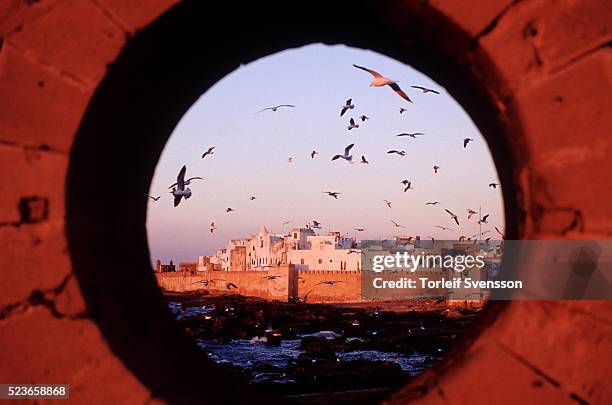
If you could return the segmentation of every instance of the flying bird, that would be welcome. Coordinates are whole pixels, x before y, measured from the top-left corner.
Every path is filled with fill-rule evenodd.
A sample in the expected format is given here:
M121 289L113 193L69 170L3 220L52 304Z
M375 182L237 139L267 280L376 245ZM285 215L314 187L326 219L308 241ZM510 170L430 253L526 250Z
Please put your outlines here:
M174 197L174 207L178 206L182 198L188 199L191 197L192 193L190 189L186 187L185 175L186 171L186 166L184 165L180 171L177 177L177 181L172 187L172 193Z
M430 93L430 92L436 94L440 94L438 91L424 87L420 86L416 86L414 85L410 87L423 91L422 92L423 94Z
M463 145L465 149L469 143L470 142L474 141L474 139L468 138L464 138L463 141Z
M340 116L343 116L346 112L347 110L356 108L354 107L356 106L352 103L352 99L347 99L345 105L343 105L340 114Z
M348 162L352 162L352 155L349 154L351 149L353 148L354 144L350 144L345 148L344 153L343 155L337 155L333 156L331 160L336 160L340 158L344 159Z
M454 229L442 226L434 226L443 230L447 230L454 231Z
M149 198L153 200L153 201L157 201L159 200L161 196L154 197L149 195Z
M396 81L393 81L383 76L379 73L373 70L360 66L354 64L353 66L357 68L365 71L371 74L374 78L369 86L380 87L387 85L397 94L404 99L412 103L412 102L408 96L399 86Z
M467 219L469 220L473 215L477 214L477 212L471 209L467 209Z
M393 220L390 221L395 225L393 226L398 227L405 228L405 226L404 226L400 224L399 224Z
M505 239L504 234L498 229L499 228L495 226L494 228L499 235L500 235L502 239Z
M387 200L383 200L386 205L390 208L391 208L391 202Z
M227 213L234 212L235 210L233 208L229 207L225 209L226 214Z
M435 201L431 202L426 202L425 205L435 205L439 204L439 201Z
M312 228L319 229L321 228L321 223L315 220L313 220L312 223Z
M257 112L256 114L258 114L264 111L269 110L276 112L279 108L283 107L294 108L296 107L293 105L285 104L281 104L283 105L278 105L270 107L265 108Z
M370 119L372 118L365 116L367 115L362 115L358 118L360 118L362 122L364 122L369 119Z
M435 174L437 174L439 169L440 169L440 166L434 165L433 168Z
M478 224L486 224L488 223L487 220L489 216L489 214L488 214L484 216L478 221Z
M313 160L316 154L317 156L318 152L315 150L313 150L310 154L310 155Z
M451 215L452 219L457 223L458 226L459 224L459 223L457 215L456 215L449 210L447 209L444 210Z
M214 147L209 147L208 150L207 150L203 153L202 158L205 158L206 156L214 154L214 151L215 147L213 146Z
M249 199L251 201L255 200L256 199L258 198L255 196L250 196Z
M365 157L363 154L361 157L361 162L359 163L365 164L369 164L369 162Z
M279 275L267 275L263 277L264 279L269 280L273 280L281 278L281 276Z
M359 125L355 123L354 119L352 118L350 118L349 125L347 127L348 130L359 128Z
M489 187L496 189L499 184L497 183L491 183L490 182Z
M401 107L399 109L399 113L402 114L407 111L405 108Z
M340 192L326 191L321 192L327 194L330 196L336 199L338 199L338 197L341 193Z
M364 228L354 228L355 231L362 232L368 229Z
M418 136L425 135L424 133L420 132L417 132L413 133L401 133L395 136L398 137L404 137L406 136L417 139L415 138Z
M389 154L398 154L400 156L405 156L406 154L406 152L402 150L403 151L394 150L390 150L386 152Z
M322 281L316 284L315 285L315 286L325 284L330 286L330 287L337 283L346 283L346 281L334 280L330 280L326 281Z
M409 181L405 179L405 180L402 181L402 185L403 183L406 187L404 188L404 192L405 192L410 189L413 189L411 185L412 184L411 181Z
M236 288L236 289L238 288L236 284L229 282L226 283L226 287L229 291L232 288Z
M218 228L216 227L214 222L213 222L210 224L210 228L209 229L211 234Z
M286 221L282 223L282 226L284 226L289 224L293 221Z
M287 159L288 163L292 163L293 161L293 157L290 157Z

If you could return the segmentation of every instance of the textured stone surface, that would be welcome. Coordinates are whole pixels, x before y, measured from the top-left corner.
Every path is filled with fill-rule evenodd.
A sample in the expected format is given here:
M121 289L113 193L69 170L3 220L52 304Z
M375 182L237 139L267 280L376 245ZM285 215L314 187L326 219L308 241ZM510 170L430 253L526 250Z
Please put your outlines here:
M167 360L159 352L157 369L139 370L138 359L128 364L109 347L109 336L102 336L86 306L79 279L72 272L64 221L69 153L85 111L98 85L124 46L138 39L138 33L179 1L175 0L43 0L39 1L7 0L0 2L0 268L0 346L3 350L0 372L1 382L70 382L72 398L81 403L124 403L165 402L159 398L177 398L165 384L177 371L162 368ZM407 0L402 2L381 2L366 11L368 19L378 13L396 42L382 40L381 32L354 31L360 42L400 56L405 52L418 59L410 44L422 43L442 59L460 63L461 72L479 79L479 86L493 108L486 114L502 128L501 134L485 134L495 152L500 144L509 146L508 156L497 156L505 191L513 184L517 194L505 198L518 204L514 225L517 238L608 238L612 232L611 191L607 177L612 170L610 158L610 33L611 9L606 1L545 0L476 2ZM518 302L491 308L480 327L443 364L421 376L393 398L398 404L409 398L424 403L532 402L547 403L611 403L610 374L612 304L605 302L538 303ZM137 348L163 348L168 327L150 332L146 319L161 317L156 307L149 316L126 319L118 302L140 286L123 286L117 281L110 292L105 291L99 301L109 305L118 329L130 331ZM338 41L332 29L321 30L331 6L316 2L292 5L316 10L304 25L306 41ZM282 48L282 42L258 45L279 36L274 27L260 26L269 33L238 50L250 58ZM292 29L284 15L301 16L292 9L277 8L269 11L280 31ZM452 65L431 67L433 72L454 82L466 79ZM361 11L369 2L334 8L336 23L347 13ZM233 24L242 10L234 8L221 15ZM242 34L238 23L232 27L244 41L250 41L257 30ZM104 222L100 218L80 218L77 226L87 228L91 222ZM200 382L220 387L216 371ZM201 70L207 81L214 84L218 70ZM179 388L183 401L192 393ZM153 396L143 380L157 389ZM85 256L92 247L79 246Z

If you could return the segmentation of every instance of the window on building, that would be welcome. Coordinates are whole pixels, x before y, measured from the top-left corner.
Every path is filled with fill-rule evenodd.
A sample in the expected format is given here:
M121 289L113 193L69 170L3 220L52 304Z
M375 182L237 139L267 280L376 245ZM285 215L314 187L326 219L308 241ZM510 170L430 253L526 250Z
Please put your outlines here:
M304 259L301 259L300 262L302 265L305 263Z
M321 264L322 264L323 260L322 259L318 259L318 263Z
M297 233L294 233L293 236L294 239L297 239L297 235L298 237Z

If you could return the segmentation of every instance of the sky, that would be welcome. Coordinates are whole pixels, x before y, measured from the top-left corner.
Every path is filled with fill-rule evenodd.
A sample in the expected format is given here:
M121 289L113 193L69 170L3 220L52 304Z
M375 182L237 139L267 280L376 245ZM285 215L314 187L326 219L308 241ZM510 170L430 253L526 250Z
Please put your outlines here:
M465 219L468 208L490 215L484 229L495 239L494 225L504 231L504 215L501 188L493 189L488 184L499 180L488 146L477 128L463 109L442 87L420 72L396 60L374 52L337 45L316 44L277 53L242 66L225 77L205 92L182 117L165 146L150 187L150 194L162 197L156 202L148 200L147 229L152 261L193 261L200 255L213 254L230 240L255 235L263 224L273 233L286 233L293 227L315 220L322 223L321 235L335 230L362 239L390 238L401 235L419 235L423 238L450 239L478 234L477 218ZM205 178L190 185L193 196L175 208L169 190L183 164L187 166L186 177L199 176ZM371 75L351 65L366 66L397 82L415 103L404 101L388 87L370 87ZM330 161L352 143L354 165L342 160ZM263 108L280 104L292 104L297 107L257 113ZM340 118L341 107L351 97L355 107ZM437 90L440 94L422 94L410 85L423 86ZM418 139L394 136L403 132L424 132ZM349 131L346 126L352 116L361 127ZM212 145L216 147L214 155L202 159L201 154ZM444 207L457 214L461 225L457 227ZM406 157L387 154L389 149L406 150ZM404 192L403 179L411 180L413 189ZM337 191L341 193L337 201L322 191ZM364 123L357 119L362 113L372 118ZM463 138L475 139L464 150ZM443 231L434 225L450 227L457 231ZM371 164L358 164L363 154ZM427 201L440 201L438 206L425 206ZM209 231L211 221L218 227L212 235ZM395 228L391 219L407 228ZM391 209L384 204L384 198L392 202ZM320 153L311 160L312 149ZM441 166L435 175L433 165ZM236 211L225 213L227 206ZM368 229L357 233L354 228ZM408 110L399 114L400 107Z

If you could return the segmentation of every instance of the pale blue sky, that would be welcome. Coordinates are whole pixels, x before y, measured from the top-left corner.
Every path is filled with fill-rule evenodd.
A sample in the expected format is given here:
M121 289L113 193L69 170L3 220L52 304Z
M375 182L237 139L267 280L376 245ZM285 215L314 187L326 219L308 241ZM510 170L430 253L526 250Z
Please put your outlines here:
M254 234L264 224L272 232L285 232L292 226L301 226L314 219L324 223L321 231L336 230L353 235L356 226L369 229L357 235L361 240L405 234L448 239L478 233L477 217L466 221L466 209L482 206L483 214L489 214L489 236L496 237L493 225L504 228L502 190L488 188L489 182L498 182L498 177L487 145L468 115L444 89L423 74L395 60L373 52L341 46L311 45L271 55L241 67L211 87L186 113L173 132L161 156L151 186L150 194L163 196L158 202L149 201L147 227L152 259L194 260L198 255L214 253L231 238L241 238ZM194 196L174 208L168 189L185 163L188 177L200 176L206 179L190 185ZM353 67L353 63L371 68L394 80L409 94L414 104L407 103L389 88L368 87L372 76ZM356 144L352 151L356 164L350 165L343 160L330 161L350 143ZM457 227L443 208L448 208L459 216L461 224L457 233L438 230L434 225ZM346 128L350 117L356 118L362 113L372 118L350 132ZM277 104L295 104L296 108L253 114L260 109ZM349 97L357 107L340 117L340 108ZM422 94L409 86L420 85L438 90L441 94ZM425 136L416 139L394 136L402 132L425 132ZM401 181L405 178L412 181L414 189L404 193ZM216 146L214 155L201 159L202 152L210 146ZM404 149L406 157L386 154L388 149ZM338 201L324 194L324 190L342 192ZM464 150L461 140L466 137L476 139ZM396 229L389 220L404 224L408 229ZM357 164L362 154L370 161L369 165ZM210 221L219 227L212 236L209 231ZM425 206L425 201L441 201L437 207ZM434 163L442 167L437 175L432 172ZM390 210L383 202L383 198L393 202ZM314 160L309 155L313 149L319 152ZM228 214L223 211L229 206L236 212ZM409 110L400 116L399 107ZM292 225L280 225L290 219ZM259 198L249 201L250 194Z

